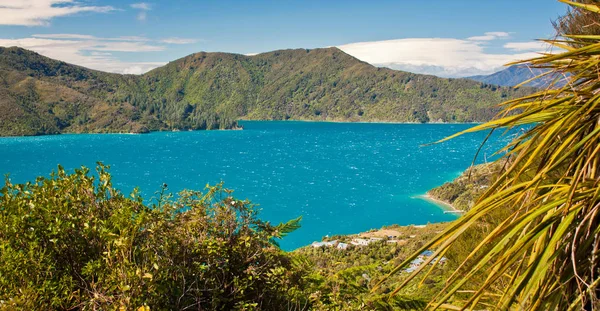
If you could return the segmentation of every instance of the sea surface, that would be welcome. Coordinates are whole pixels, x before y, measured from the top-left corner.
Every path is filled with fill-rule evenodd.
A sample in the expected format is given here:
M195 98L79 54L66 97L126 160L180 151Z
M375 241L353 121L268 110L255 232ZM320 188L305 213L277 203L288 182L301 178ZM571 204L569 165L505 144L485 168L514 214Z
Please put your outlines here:
M430 202L417 198L428 190L453 179L469 166L477 149L487 133L470 134L441 144L422 146L474 125L471 124L397 124L254 121L244 121L242 131L214 131L158 132L141 135L117 134L70 134L51 136L0 138L0 174L9 174L11 181L17 183L33 180L38 176L48 176L59 164L70 170L82 166L94 167L97 160L110 165L114 185L127 194L138 186L148 202L165 182L172 193L185 189L203 189L205 185L224 181L226 187L235 190L234 195L239 199L248 199L261 206L260 218L276 223L302 216L302 227L282 240L280 244L283 249L290 250L306 245L327 235L356 233L390 224L422 224L454 220L456 216L444 213L442 208ZM504 138L494 137L491 143L485 146L477 163L489 159Z

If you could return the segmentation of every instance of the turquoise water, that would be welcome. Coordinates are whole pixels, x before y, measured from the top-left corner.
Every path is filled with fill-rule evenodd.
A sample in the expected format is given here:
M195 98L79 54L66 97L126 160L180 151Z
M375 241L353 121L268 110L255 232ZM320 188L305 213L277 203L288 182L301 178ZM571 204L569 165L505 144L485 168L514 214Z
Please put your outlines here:
M452 220L455 216L444 213L438 206L414 197L455 177L468 166L485 133L472 134L446 143L423 147L419 146L434 141L473 125L461 124L370 124L291 122L243 122L245 129L241 131L160 132L143 135L109 134L88 134L9 138L0 138L0 174L10 173L12 182L25 182L41 175L47 176L59 163L69 170L84 165L92 168L98 160L110 165L116 187L127 193L138 185L147 200L166 182L173 193L185 189L202 189L208 183L225 182L226 187L234 189L236 197L250 200L260 205L262 218L277 223L303 215L302 228L285 238L281 243L282 248L289 250L308 244L326 235L355 233L389 224L422 224ZM485 148L483 154L491 155L495 149L491 146Z

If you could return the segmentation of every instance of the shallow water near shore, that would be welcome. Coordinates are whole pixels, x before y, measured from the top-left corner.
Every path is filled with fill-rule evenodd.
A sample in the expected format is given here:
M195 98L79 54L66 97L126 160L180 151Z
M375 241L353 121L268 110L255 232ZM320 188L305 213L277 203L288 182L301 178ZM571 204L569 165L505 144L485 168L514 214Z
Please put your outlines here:
M260 218L276 223L303 216L302 227L281 241L282 248L288 250L306 245L326 235L355 233L392 224L404 225L455 220L456 215L445 213L443 209L433 203L415 197L434 187L452 179L469 166L477 149L487 133L470 134L442 144L422 146L474 125L471 124L385 124L308 122L244 121L242 131L157 132L143 135L99 134L81 134L33 137L0 138L0 175L10 173L11 182L18 183L32 181L38 176L46 176L60 164L69 170L85 165L93 169L97 160L110 165L114 185L127 194L138 186L148 202L163 183L168 184L170 191L175 192L185 189L203 189L205 185L224 181L227 188L234 189L237 199L248 199L261 206ZM502 141L496 136L482 151L479 162L490 157Z

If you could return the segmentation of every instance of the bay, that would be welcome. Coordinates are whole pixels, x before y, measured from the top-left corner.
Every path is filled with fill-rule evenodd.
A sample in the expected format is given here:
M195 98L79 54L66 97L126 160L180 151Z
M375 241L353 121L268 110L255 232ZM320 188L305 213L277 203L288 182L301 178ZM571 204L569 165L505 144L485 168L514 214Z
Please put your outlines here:
M234 195L239 199L248 199L260 206L260 218L276 223L302 216L302 227L281 241L282 248L288 250L306 245L327 235L356 233L390 224L421 224L454 220L456 216L444 213L442 208L417 197L428 190L454 178L469 166L477 149L487 133L470 134L441 144L422 146L472 126L472 124L394 124L270 121L243 121L244 131L228 131L157 132L140 135L118 134L69 134L52 136L0 138L0 174L9 174L11 181L17 183L32 181L38 176L46 176L60 164L69 170L82 166L93 168L98 160L111 166L114 185L126 194L138 186L148 202L165 182L173 193L186 189L203 189L206 184L213 184L223 181L226 187L235 190ZM478 162L490 157L503 141L496 136L491 143L484 147Z

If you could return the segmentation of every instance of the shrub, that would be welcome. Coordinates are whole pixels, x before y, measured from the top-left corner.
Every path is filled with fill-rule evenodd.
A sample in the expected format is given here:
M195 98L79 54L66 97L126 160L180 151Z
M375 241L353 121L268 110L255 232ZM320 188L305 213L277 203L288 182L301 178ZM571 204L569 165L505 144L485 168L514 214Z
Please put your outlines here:
M175 199L163 187L154 203L147 205L135 190L128 198L113 187L107 167L99 163L96 176L92 176L87 168L77 169L70 175L61 167L48 178L38 178L34 183L12 184L8 178L0 194L0 310L59 310L74 309L97 310L132 310L147 306L152 310L265 310L298 309L305 304L302 284L305 270L274 244L273 240L298 227L299 219L275 226L258 219L256 209L250 202L234 199L231 190L224 189L222 184L206 188L206 192L184 191Z

